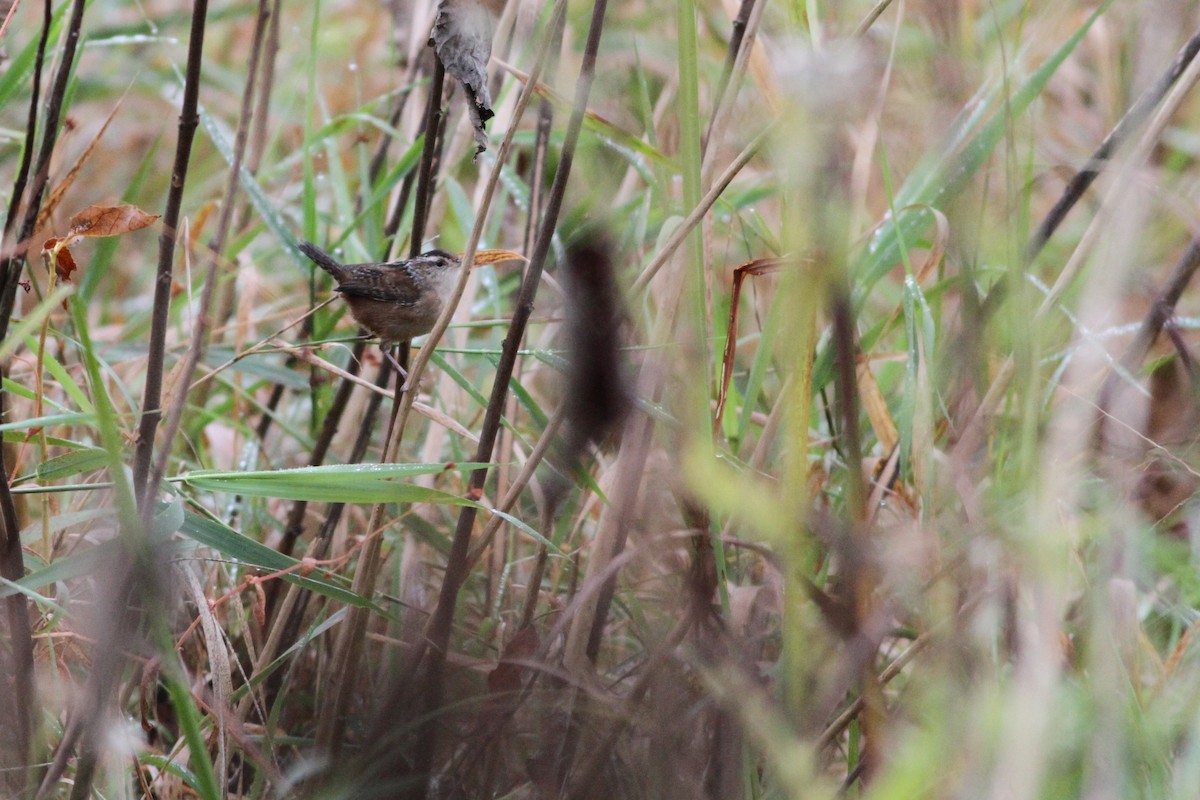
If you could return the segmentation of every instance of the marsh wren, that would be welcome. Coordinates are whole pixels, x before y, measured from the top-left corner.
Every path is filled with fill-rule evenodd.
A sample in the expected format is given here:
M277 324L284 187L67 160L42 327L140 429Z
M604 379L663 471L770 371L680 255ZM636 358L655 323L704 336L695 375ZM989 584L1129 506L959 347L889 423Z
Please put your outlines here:
M455 287L462 257L442 250L430 250L412 259L356 264L342 264L320 248L308 242L301 242L299 250L337 281L335 289L345 298L355 319L364 327L379 337L386 354L391 345L430 332ZM516 260L525 261L524 256L508 250L484 250L476 253L473 266Z

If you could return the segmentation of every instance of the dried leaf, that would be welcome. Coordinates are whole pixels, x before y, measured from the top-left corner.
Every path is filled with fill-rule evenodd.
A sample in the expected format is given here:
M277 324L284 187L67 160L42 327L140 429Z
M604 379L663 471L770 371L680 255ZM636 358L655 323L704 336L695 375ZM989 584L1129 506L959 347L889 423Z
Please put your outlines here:
M68 173L52 191L39 212L37 220L37 227L41 228L47 223L67 192L73 184L84 166L93 154L98 144L121 106L124 98L121 98L111 112L93 139Z
M71 275L78 267L66 243L69 239L52 237L43 244L43 251L51 256L58 279L64 281L71 281Z
M60 280L71 281L71 275L78 267L69 248L64 247L59 250L55 263L58 276Z
M90 206L70 219L69 237L101 237L118 235L142 229L154 223L160 216L149 214L132 205L125 204L118 206Z
M762 258L743 263L734 269L730 307L730 313L725 350L723 354L722 376L714 420L714 431L720 431L722 418L727 400L729 387L733 371L738 331L739 303L742 285L745 277L772 273L788 265L790 260L784 258Z
M857 365L857 379L860 402L867 415L878 440L885 451L890 452L899 441L899 434L883 393L867 361L861 359Z
M438 57L448 73L462 84L469 101L469 108L477 150L476 155L486 150L487 138L485 124L494 115L487 83L487 69L496 22L495 14L480 0L441 0L431 39Z

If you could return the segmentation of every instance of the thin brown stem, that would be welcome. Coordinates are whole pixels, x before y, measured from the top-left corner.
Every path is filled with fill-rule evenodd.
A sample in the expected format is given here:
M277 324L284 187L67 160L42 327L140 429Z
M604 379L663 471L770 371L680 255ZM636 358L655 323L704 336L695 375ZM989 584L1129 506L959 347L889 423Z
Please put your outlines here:
M180 386L189 387L197 365L207 349L207 340L211 325L210 314L218 280L218 268L232 219L235 199L241 179L241 171L246 149L254 99L259 60L269 21L269 0L259 0L244 91L228 178L215 233L208 247L208 269L190 344L185 357ZM148 486L157 487L164 478L172 449L171 445L179 428L189 392L180 390L167 414L167 421L164 427L164 443L154 463Z
M755 4L755 0L742 0L738 13L732 22L730 39L727 51L726 61L716 93L714 97L713 107L718 108L727 92L751 14ZM702 142L702 152L707 149L714 119L710 120Z
M150 483L155 438L162 415L161 400L165 362L165 340L170 310L175 244L193 141L199 123L198 104L203 57L203 46L207 14L207 0L196 0L193 11L177 145L159 242L159 251L142 408L134 459L133 484L143 522L148 524L153 505L151 501L158 487Z
M433 185L435 181L434 164L441 119L444 115L441 105L445 71L444 67L436 57L434 71L430 80L429 93L424 126L424 139L420 169L418 175L412 232L410 242L409 257L413 258L420 254L432 198Z

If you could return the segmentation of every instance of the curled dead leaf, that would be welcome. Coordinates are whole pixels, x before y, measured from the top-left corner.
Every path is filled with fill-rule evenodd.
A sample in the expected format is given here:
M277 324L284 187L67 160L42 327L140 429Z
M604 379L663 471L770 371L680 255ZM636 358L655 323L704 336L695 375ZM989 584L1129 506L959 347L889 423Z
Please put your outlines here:
M43 244L43 251L49 262L53 262L55 271L58 279L70 282L72 274L78 267L67 244L68 238L51 237Z
M146 213L136 206L124 204L117 206L89 206L71 218L68 237L101 237L118 235L142 229L154 223L160 216Z
M487 84L487 69L496 22L496 15L483 0L440 0L431 38L437 55L447 72L461 83L469 101L468 106L473 127L477 155L486 150L487 139L485 122L495 115L491 107L492 102Z

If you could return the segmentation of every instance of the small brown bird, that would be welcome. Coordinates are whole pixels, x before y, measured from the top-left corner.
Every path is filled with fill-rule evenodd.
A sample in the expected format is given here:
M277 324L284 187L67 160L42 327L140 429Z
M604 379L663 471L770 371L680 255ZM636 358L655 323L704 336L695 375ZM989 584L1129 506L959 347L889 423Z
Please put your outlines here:
M462 257L436 248L411 259L357 264L342 264L320 248L308 242L302 242L298 248L318 266L333 276L337 283L336 289L346 300L355 319L363 326L379 337L385 353L390 351L391 344L427 333L434 326L457 282ZM515 252L504 250L484 250L475 253L474 266L526 259Z

